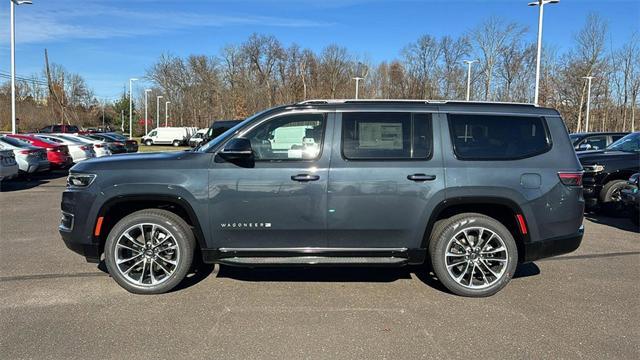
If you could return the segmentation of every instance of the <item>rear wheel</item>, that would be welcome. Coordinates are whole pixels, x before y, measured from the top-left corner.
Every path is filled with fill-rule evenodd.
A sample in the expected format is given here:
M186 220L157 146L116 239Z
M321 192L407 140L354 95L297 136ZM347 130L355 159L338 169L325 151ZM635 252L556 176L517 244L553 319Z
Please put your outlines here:
M445 287L454 293L462 296L481 297L493 295L507 285L514 273L517 265L518 255L516 243L508 229L498 221L482 214L468 213L454 216L445 220L437 227L432 235L429 248L430 258L434 273Z
M110 232L105 245L105 261L109 272L117 283L130 292L140 294L157 294L169 291L181 282L189 271L192 263L195 245L195 241L193 233L187 224L176 214L161 209L147 209L130 214L118 222Z
M628 181L622 180L613 180L606 183L603 187L600 193L600 207L603 213L610 216L621 216L623 210L622 195L621 191L626 187Z
M146 146L151 146L153 145L153 141L149 139L150 140L146 140L145 143Z
M178 140L174 140L172 144L173 144L174 147L177 147L181 145L181 142Z

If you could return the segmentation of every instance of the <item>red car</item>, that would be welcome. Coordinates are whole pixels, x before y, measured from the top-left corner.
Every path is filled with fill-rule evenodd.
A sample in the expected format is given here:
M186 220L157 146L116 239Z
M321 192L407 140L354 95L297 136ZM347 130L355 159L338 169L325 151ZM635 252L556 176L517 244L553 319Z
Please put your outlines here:
M67 146L50 142L29 134L11 134L7 137L15 138L28 143L36 147L45 148L47 152L47 158L50 163L51 167L58 168L65 168L73 164L73 160L69 154Z

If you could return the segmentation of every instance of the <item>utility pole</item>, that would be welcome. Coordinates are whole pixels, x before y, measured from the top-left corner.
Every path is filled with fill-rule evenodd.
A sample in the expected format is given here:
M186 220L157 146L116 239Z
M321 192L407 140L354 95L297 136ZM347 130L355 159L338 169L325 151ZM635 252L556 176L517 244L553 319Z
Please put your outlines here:
M549 4L558 3L560 0L537 0L529 3L528 2L528 6L539 6L538 32L537 39L536 71L535 84L534 101L534 105L538 105L539 95L540 66L541 60L542 39L543 25L543 21L544 5Z
M131 140L132 136L132 123L133 115L132 110L133 112L132 105L133 100L132 97L132 84L133 82L139 80L135 78L130 78L129 81L129 137Z
M157 124L156 128L159 128L160 126L160 114L159 116L160 110L160 99L164 97L162 96L157 96L157 104L156 111L157 109L157 114L156 118Z
M473 63L478 62L480 61L478 60L464 60L463 62L468 65L467 82L466 101L469 101L470 99L470 95L471 77L471 67Z
M124 132L124 110L121 110L121 132L125 133Z
M588 82L587 105L586 113L585 126L585 132L589 132L589 124L590 108L591 88L591 87L593 76L584 76L586 77L582 77L582 78L587 80Z
M172 103L170 101L166 101L165 104L165 127L168 127L168 104Z

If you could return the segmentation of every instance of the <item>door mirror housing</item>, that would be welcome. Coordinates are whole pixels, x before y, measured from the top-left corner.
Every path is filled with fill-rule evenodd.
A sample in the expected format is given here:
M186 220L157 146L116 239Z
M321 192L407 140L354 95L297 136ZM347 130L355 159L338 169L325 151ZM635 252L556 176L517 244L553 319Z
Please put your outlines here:
M253 159L253 152L250 141L245 138L234 138L229 141L225 146L219 153L220 156L226 160L248 160Z

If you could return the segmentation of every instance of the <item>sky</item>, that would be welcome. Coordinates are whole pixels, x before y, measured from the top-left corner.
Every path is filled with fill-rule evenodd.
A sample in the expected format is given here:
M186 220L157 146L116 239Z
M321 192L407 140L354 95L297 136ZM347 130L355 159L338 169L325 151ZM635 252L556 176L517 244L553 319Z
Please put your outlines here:
M374 63L399 57L402 48L425 33L438 37L446 35L457 36L470 30L490 16L498 16L527 26L529 40L536 41L538 14L537 7L527 7L527 0L74 0L33 0L33 5L16 6L16 54L17 74L22 77L41 73L44 65L44 48L48 49L50 61L63 65L67 70L82 75L99 98L112 99L119 96L130 77L142 77L159 56L166 53L181 56L193 54L216 55L224 45L243 42L254 32L274 35L286 46L295 43L318 52L331 43L345 46L353 53ZM545 6L543 44L563 51L572 48L574 36L582 26L588 13L597 13L609 23L609 45L616 47L627 41L633 32L640 32L640 0L562 0L559 4ZM0 74L10 72L9 1L0 0Z

